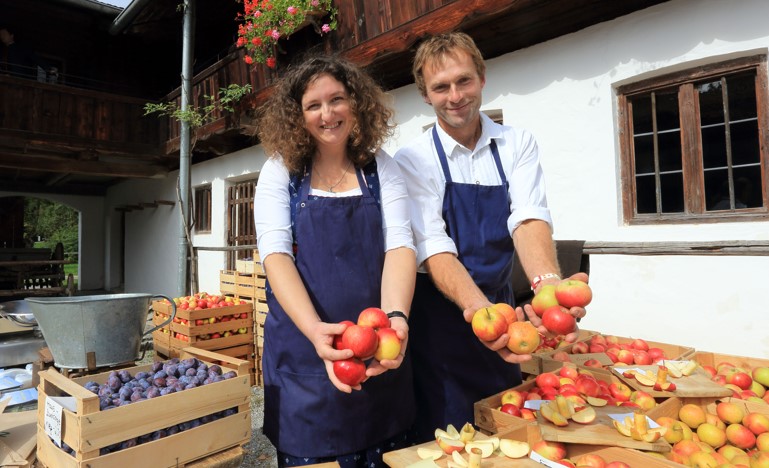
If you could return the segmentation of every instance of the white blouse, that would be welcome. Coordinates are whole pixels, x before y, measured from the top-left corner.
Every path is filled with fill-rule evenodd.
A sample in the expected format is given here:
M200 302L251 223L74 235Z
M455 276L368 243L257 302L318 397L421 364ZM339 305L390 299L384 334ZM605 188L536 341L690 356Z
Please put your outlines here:
M284 253L293 256L289 196L289 173L281 158L269 158L262 168L258 179L254 197L254 217L258 248L262 261L272 253ZM399 167L386 152L380 150L375 154L380 185L380 195L382 212L385 252L400 247L406 247L416 251L411 230L407 189ZM346 192L327 192L311 188L310 194L327 197L348 197L361 195L360 187Z

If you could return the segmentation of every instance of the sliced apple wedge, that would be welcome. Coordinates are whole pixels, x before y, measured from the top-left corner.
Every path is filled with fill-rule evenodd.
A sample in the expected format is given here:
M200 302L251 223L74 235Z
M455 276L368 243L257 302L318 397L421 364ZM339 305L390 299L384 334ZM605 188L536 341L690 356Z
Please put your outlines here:
M530 452L530 445L526 442L510 439L500 439L499 444L499 449L506 457L515 459L527 456Z
M631 430L632 429L625 424L619 421L615 420L612 420L613 424L618 431L623 435L627 437L632 437Z
M436 468L440 466L436 464L434 460L426 459L422 459L419 461L408 465L404 468Z
M468 465L468 461L463 457L459 451L456 451L452 453L452 458L455 463L461 467L467 467Z
M665 366L667 367L669 375L674 378L679 378L683 376L682 368L681 363L677 362L669 361L665 361Z
M446 439L451 439L455 438L450 435L443 429L437 428L434 433L436 441L441 437L448 438Z
M649 387L653 387L656 381L656 375L650 372L646 373L636 372L633 376L640 384Z
M573 415L574 411L573 405L565 396L561 395L556 395L554 400L557 406L558 411L565 419L569 419Z
M438 436L437 442L442 451L447 454L450 454L456 451L461 451L465 447L465 443L458 439L449 438L442 436Z
M545 419L551 422L555 425L561 427L568 425L568 420L564 417L563 417L555 406L548 403L549 404L544 404L540 407L540 411L544 419Z
M596 413L595 409L591 406L587 406L578 411L576 411L572 417L572 420L578 423L583 424L588 424L593 422L596 418Z
M585 399L587 403L594 407L602 407L607 405L608 401L605 399L597 397L593 397L589 396Z
M460 438L460 434L459 432L454 425L450 424L449 424L446 429L446 433L448 434L450 438L458 439Z
M496 436L492 436L486 439L483 439L484 443L486 441L493 443L493 450L495 451L500 448L499 447L500 443L500 439Z
M419 447L417 450L417 454L420 459L428 459L437 460L444 455L443 451L438 449L433 449L425 447Z
M487 458L492 455L494 451L494 447L492 442L488 442L484 440L479 440L466 444L465 449L469 454L474 449L480 450L481 454L481 458Z
M684 377L685 376L689 376L693 374L697 369L699 367L700 367L699 363L693 360L689 360L683 365L681 370Z
M459 432L460 440L466 443L471 441L475 438L476 430L471 423L466 423Z

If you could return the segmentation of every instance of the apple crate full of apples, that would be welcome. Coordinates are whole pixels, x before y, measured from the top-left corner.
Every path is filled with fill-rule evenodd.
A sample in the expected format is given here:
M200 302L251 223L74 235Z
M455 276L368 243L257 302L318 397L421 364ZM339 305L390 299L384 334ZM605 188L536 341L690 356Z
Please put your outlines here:
M254 344L254 326L253 305L248 302L222 296L198 293L194 295L178 299L177 312L173 322L164 327L153 332L153 342L156 351L165 356L176 357L182 349L190 345L201 349L218 350L243 345ZM157 325L164 323L172 312L171 305L164 300L153 302L153 323Z
M37 456L42 465L52 468L82 468L148 466L183 466L190 462L203 459L248 442L251 434L250 385L248 362L221 354L187 347L180 358L73 379L69 379L53 370L40 371L38 410ZM55 408L54 397L70 397L74 410ZM61 444L55 443L53 437L59 437Z

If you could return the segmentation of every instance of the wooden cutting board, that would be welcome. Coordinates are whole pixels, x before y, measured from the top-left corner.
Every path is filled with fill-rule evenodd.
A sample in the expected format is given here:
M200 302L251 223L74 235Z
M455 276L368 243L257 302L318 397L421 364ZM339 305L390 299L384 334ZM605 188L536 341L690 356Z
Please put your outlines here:
M663 439L651 443L635 440L619 433L613 424L610 414L624 414L632 412L627 408L612 406L594 407L597 417L591 424L581 424L571 421L568 426L560 427L556 426L542 417L538 411L538 422L541 435L543 440L556 442L623 447L656 452L667 452L671 450L670 444Z
M390 467L395 468L404 468L412 464L421 461L417 453L418 448L423 447L440 450L438 444L433 441L395 451L384 453L383 458L384 462ZM542 465L528 458L516 459L512 459L500 454L495 454L482 460L482 468L504 468L508 467L537 468L542 468ZM444 455L439 459L434 462L438 467L447 468L449 460L453 460L452 455ZM487 439L488 437L480 433L476 433L475 440ZM468 455L462 451L463 456L467 461Z
M630 365L626 366L615 366L611 368L613 373L621 379L629 386L634 389L646 392L656 398L668 398L673 396L682 397L724 397L731 396L733 392L729 389L720 385L712 380L709 373L701 368L696 369L694 373L689 376L683 376L678 378L668 377L669 381L675 383L676 387L675 391L656 391L652 388L641 384L633 377L626 377L622 375L622 369L640 369L644 371L649 370L656 373L659 366L655 365Z

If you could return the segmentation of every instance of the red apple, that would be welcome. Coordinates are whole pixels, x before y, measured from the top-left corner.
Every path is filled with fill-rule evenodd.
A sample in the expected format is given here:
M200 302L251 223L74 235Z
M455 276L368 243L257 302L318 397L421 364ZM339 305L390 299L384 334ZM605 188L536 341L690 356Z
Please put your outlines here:
M376 329L389 327L390 323L386 313L381 308L371 307L363 310L358 316L357 325L361 326L370 327Z
M342 344L345 349L349 349L353 351L355 357L363 359L373 356L378 346L378 339L376 331L371 327L356 325L349 325L342 335Z
M645 340L638 338L631 342L630 345L632 349L647 351L649 350L649 346Z
M332 345L335 349L340 350L347 349L344 345L342 341L342 338L343 334L339 334L334 337ZM341 322L340 323L340 324L344 324L348 326L355 325L352 321L346 320Z
M354 387L358 385L364 381L366 377L366 366L362 360L354 358L349 359L334 361L333 370L336 377L344 384Z
M731 372L726 375L726 384L733 384L744 390L750 389L752 382L752 377L745 372L739 371Z
M571 350L572 354L585 354L589 352L589 346L586 342L580 341L582 342L577 342L573 344Z
M565 335L574 331L576 327L576 319L563 307L559 306L555 306L549 308L543 312L542 319L542 323L546 329L555 334L560 335Z
M638 351L633 352L634 364L639 365L649 365L653 364L653 360L651 356L646 351L640 350L636 350Z
M661 360L665 360L666 358L665 352L661 348L655 347L650 347L647 352L654 362L658 362Z
M535 377L535 382L538 387L543 388L548 387L552 387L557 389L560 385L560 381L559 377L555 374L550 372L545 372L540 374Z
M592 301L592 291L586 282L573 279L567 279L558 283L555 289L555 296L559 304L567 308L578 307L585 307Z
M521 416L521 412L519 407L511 403L505 403L500 407L500 411L504 413L519 417Z

